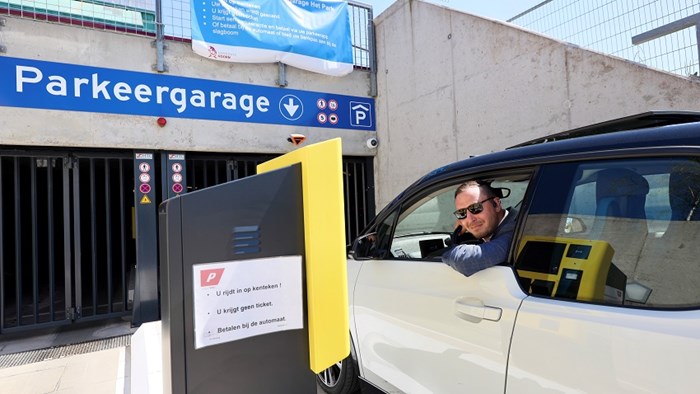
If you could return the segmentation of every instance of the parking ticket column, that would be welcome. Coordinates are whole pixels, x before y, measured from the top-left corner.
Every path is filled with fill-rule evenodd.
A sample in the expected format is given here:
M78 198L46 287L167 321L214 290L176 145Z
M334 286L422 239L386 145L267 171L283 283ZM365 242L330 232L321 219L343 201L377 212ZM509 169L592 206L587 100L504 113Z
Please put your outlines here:
M158 247L157 228L154 156L153 152L135 152L134 161L135 232L136 242L136 263L132 325L137 326L143 323L159 319L157 260L157 251Z

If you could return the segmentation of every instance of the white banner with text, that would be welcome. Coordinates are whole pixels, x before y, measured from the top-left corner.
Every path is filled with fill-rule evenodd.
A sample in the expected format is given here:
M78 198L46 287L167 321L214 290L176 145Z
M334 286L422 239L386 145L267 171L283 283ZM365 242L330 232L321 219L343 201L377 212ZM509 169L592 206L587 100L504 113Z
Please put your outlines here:
M353 69L351 34L347 2L343 0L275 0L244 1L230 0L193 0L191 4L192 20L192 47L194 52L202 56L220 61L254 63L268 63L281 62L298 68L333 76L348 75Z

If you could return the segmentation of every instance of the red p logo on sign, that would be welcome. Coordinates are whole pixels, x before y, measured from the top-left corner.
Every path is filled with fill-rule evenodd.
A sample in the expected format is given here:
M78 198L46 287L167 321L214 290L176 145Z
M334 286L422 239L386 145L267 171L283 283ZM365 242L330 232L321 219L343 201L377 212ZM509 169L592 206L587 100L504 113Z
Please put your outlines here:
M215 269L209 269L200 271L200 287L210 286L214 286L218 285L224 271L224 268L219 268Z

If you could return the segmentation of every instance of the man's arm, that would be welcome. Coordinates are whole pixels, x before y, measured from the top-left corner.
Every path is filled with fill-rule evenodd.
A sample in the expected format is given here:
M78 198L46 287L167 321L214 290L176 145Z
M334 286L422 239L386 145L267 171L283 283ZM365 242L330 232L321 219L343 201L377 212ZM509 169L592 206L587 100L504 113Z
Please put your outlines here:
M512 231L501 234L490 241L477 245L456 245L447 250L442 256L442 261L466 276L470 276L475 273L486 268L496 265L505 261L507 257L512 238Z

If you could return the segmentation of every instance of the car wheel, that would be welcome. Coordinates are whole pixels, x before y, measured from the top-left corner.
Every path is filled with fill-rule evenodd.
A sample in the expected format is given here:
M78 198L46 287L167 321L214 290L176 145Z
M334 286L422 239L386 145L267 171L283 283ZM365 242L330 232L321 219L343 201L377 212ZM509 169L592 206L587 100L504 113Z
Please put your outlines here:
M333 365L325 370L316 375L318 384L325 393L332 394L349 394L359 392L359 385L357 367L353 358L351 355Z

